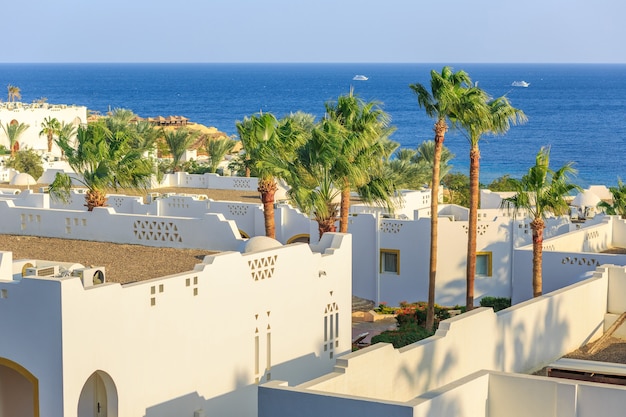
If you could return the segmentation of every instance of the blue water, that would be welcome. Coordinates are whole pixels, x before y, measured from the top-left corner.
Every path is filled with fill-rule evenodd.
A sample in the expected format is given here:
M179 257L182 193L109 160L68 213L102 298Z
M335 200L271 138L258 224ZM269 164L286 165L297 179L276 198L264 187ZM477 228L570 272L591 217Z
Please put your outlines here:
M407 86L412 83L428 84L431 69L441 70L441 64L0 64L0 84L19 86L24 103L46 97L49 103L82 105L102 113L114 108L130 109L142 117L162 115L183 115L196 122L215 127L231 135L236 135L235 122L258 111L271 112L279 117L299 110L322 116L325 101L334 101L353 86L357 95L367 101L379 101L392 118L392 123L397 129L391 138L405 147L414 148L423 141L433 139L432 122L418 106L415 95ZM453 64L454 69L463 69L492 96L507 95L514 106L523 110L530 120L524 126L513 126L505 136L485 138L481 145L481 182L486 183L504 174L520 177L534 161L534 157L541 146L551 145L552 166L557 167L569 161L575 162L579 184L615 184L619 176L626 180L626 65ZM456 156L453 170L468 173L468 147L466 138L458 132L449 131L445 143ZM524 80L532 84L527 88L510 87L513 80ZM354 74L367 74L369 81L352 81Z

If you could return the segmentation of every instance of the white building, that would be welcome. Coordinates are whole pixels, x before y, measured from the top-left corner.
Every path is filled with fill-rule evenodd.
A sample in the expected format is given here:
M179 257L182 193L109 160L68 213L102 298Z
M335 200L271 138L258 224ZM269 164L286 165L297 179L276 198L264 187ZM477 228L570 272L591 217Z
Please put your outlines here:
M87 109L85 106L65 105L56 105L45 103L34 103L30 104L18 102L6 102L0 104L0 122L4 127L8 124L16 124L23 123L29 125L28 129L18 138L18 149L29 148L44 153L48 152L47 135L39 135L43 128L42 124L46 118L55 118L61 123L71 124L76 127L87 123ZM0 143L8 149L10 148L9 140L4 131L0 128ZM52 155L61 155L61 151L56 144L53 144Z
M259 417L335 417L357 415L363 417L490 417L592 417L597 416L622 417L626 408L626 387L529 375L601 335L626 309L626 268L609 265L598 268L589 279L495 313L490 309L480 308L442 322L434 336L396 350L389 344L382 343L339 357L334 372L297 385L275 379L259 387ZM626 373L625 365L569 360L566 365L579 371L608 373L622 378ZM623 330L619 336L626 337Z
M285 246L266 238L250 239L240 252L226 252L206 257L193 271L122 285L114 283L93 284L94 268L29 259L13 261L11 252L0 252L0 416L110 416L256 416L257 385L276 378L299 383L332 370L336 357L350 351L351 290L350 269L351 235L327 234L317 245L296 244Z
M150 195L147 202L138 196L109 195L108 207L95 209L92 213L84 211L84 194L74 193L68 205L51 201L48 194L25 191L18 194L0 194L0 215L4 220L3 233L91 240L183 248L200 248L214 250L235 250L245 238L265 235L262 205L257 202L212 201L203 195ZM404 202L393 215L388 215L384 210L360 205L353 206L348 230L354 236L352 264L353 274L352 290L354 295L380 303L396 305L403 301L413 302L427 300L429 264L430 195L428 190L404 192ZM485 296L509 297L518 302L531 297L531 245L530 220L521 215L513 217L498 208L479 210L477 242L477 274L475 282L475 301ZM440 211L436 298L438 304L451 306L465 304L466 260L468 209L451 205L442 205ZM551 252L550 238L566 234L571 231L598 228L606 247L623 245L621 237L612 243L613 236L621 236L621 222L601 215L582 223L573 223L566 217L548 219L545 231L544 251ZM284 244L300 241L316 243L318 239L317 224L287 204L277 203L275 207L276 239ZM256 185L253 178L219 177L214 174L196 175L177 175L177 183L214 188L254 189ZM544 285L548 292L572 282L563 282L564 278L552 278L548 255L544 255L546 275ZM595 268L599 263L586 262L565 278L572 280ZM499 206L499 197L487 192L485 204ZM605 262L620 263L618 255L601 255ZM561 256L560 261L570 254L588 250L580 246ZM513 280L514 270L518 278Z

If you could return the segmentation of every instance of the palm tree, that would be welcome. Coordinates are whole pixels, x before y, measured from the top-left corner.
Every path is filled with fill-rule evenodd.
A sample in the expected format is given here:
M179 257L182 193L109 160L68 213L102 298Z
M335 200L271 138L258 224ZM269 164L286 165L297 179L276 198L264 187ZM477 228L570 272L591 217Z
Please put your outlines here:
M176 173L179 169L180 162L185 152L194 142L199 134L199 132L192 132L184 127L173 131L163 131L164 139L169 149L172 156L172 171Z
M505 134L510 128L511 124L524 123L527 119L524 113L520 110L511 106L507 98L503 96L492 100L483 92L483 102L472 110L464 112L459 115L459 123L465 131L470 145L470 188L469 211L468 238L466 270L466 309L471 310L474 306L474 284L476 269L477 223L479 200L479 181L480 159L479 143L484 134Z
M295 157L295 150L305 139L305 132L302 126L295 118L288 116L279 121L272 113L263 113L258 115L254 115L236 123L236 127L245 152L246 165L258 179L258 189L264 209L265 232L267 237L275 238L274 197L278 187L276 179L283 179L290 175L290 169Z
M431 185L431 224L430 247L429 284L428 306L427 310L426 329L432 331L434 326L434 313L437 261L438 219L438 201L440 177L440 163L445 134L448 129L447 118L454 125L457 115L464 106L474 98L475 92L469 94L471 83L470 77L463 71L453 72L452 67L444 66L440 74L436 70L431 70L430 91L423 85L418 83L409 86L417 96L419 106L424 109L429 117L437 119L434 127L435 135L435 146Z
M626 219L626 184L623 183L621 179L618 178L618 183L617 187L609 187L609 191L611 192L612 196L612 204L605 201L601 201L597 206L605 210L606 214L613 215L620 215L621 219Z
M225 156L230 153L233 149L237 142L230 138L221 138L215 139L207 138L205 143L205 147L208 155L209 172L213 173L217 172L218 166Z
M336 223L338 216L339 203L337 201L341 194L335 183L336 178L333 173L333 168L340 151L343 126L332 119L325 118L313 128L308 139L297 151L297 155L292 167L291 175L286 179L290 187L289 196L296 207L313 218L318 224L318 230L320 239L323 233L336 231Z
M150 184L153 168L151 160L143 157L144 149L133 147L129 144L133 135L119 132L115 135L106 127L106 122L102 120L88 125L86 128L78 127L75 147L67 135L60 135L55 142L63 151L71 168L82 177L78 181L88 189L85 198L88 211L92 211L94 207L101 207L106 205L106 190L124 188L145 190ZM51 197L68 202L72 180L66 173L58 173L49 188Z
M41 125L43 129L39 132L39 136L43 136L43 135L47 136L47 148L49 153L52 151L53 139L55 135L58 135L61 128L61 124L58 119L49 116L44 119Z
M341 125L344 129L336 129L337 134L341 134L339 143L340 147L333 169L333 175L338 178L337 184L341 190L340 223L340 232L347 233L350 201L350 194L353 189L368 190L367 184L370 183L376 172L381 172L384 158L390 155L389 150L385 145L385 141L393 131L389 126L390 116L379 107L377 102L366 102L355 96L352 88L348 94L339 97L336 104L329 102L325 103L327 117ZM391 205L389 196L385 195L385 189L393 189L390 183L378 189L383 194L367 193L363 196L374 198L376 201ZM375 183L379 184L384 177L379 175Z
M580 187L570 182L570 176L576 172L573 168L571 162L554 171L549 168L549 162L550 152L549 148L542 147L536 157L536 162L520 180L513 180L515 187L516 195L502 200L502 207L517 212L524 209L532 220L530 226L532 231L533 247L533 294L535 298L542 294L542 255L543 233L545 225L544 219L550 214L555 215L562 215L568 212L569 207L565 199L574 189L579 191Z
M8 93L8 102L13 102L21 99L21 92L19 87L15 86L9 84L7 87Z
M14 157L16 150L18 147L18 140L21 135L31 126L24 123L7 123L6 125L2 125L2 128L6 135L8 139L11 153L11 157Z

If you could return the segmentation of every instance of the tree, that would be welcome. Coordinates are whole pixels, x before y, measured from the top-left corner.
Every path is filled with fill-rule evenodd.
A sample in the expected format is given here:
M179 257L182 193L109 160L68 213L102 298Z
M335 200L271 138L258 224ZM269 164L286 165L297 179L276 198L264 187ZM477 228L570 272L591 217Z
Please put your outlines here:
M23 123L7 123L6 125L2 125L2 128L6 135L8 139L11 153L12 158L18 148L19 141L18 143L19 137L31 126Z
M448 196L447 203L452 204L456 204L461 206L468 207L470 198L470 181L468 176L459 172L451 172L442 179L442 184L448 191Z
M14 102L21 99L21 92L19 87L15 86L9 84L7 87L8 93L8 102Z
M496 192L502 192L513 191L515 184L515 180L507 174L502 176L495 179L487 185L487 189Z
M612 196L612 202L601 201L597 206L604 209L607 214L612 215L620 215L621 219L626 219L626 184L623 183L621 179L618 178L618 185L615 187L609 187L609 191L611 192Z
M429 288L426 326L427 330L432 330L434 325L435 286L436 282L438 226L438 202L440 175L440 163L445 134L448 129L447 119L454 125L457 115L467 103L471 103L476 93L470 89L471 81L468 75L463 71L453 72L452 67L444 66L440 74L436 70L431 70L430 91L424 85L417 83L409 86L417 96L419 106L424 109L429 117L436 119L434 128L435 134L434 143L435 141L434 158L431 183L431 222L430 245Z
M288 116L279 121L272 113L254 115L236 123L236 127L245 152L246 165L258 179L258 190L260 194L264 210L265 231L267 237L275 238L274 197L278 187L276 179L283 179L290 175L290 169L293 163L296 149L306 139L306 132L296 118Z
M207 138L205 144L206 151L208 155L209 172L213 173L217 172L217 168L226 155L232 151L237 142L230 138L219 138L215 139Z
M133 147L129 144L134 136L130 133L119 130L115 134L107 127L106 121L102 120L91 124L86 127L78 127L75 146L70 141L69 137L60 134L56 142L65 154L68 163L75 173L81 176L76 180L88 188L85 196L87 211L92 211L94 207L101 207L106 205L106 191L110 189L116 190L120 188L145 190L149 187L153 171L152 160L142 157L146 149ZM58 173L49 188L51 197L64 201L68 201L73 178L64 173Z
M172 156L172 172L177 172L180 166L180 162L185 152L193 143L196 139L199 133L197 132L192 132L185 128L181 128L171 131L163 131L164 139Z
M542 256L543 234L545 226L544 219L549 215L563 215L569 211L569 207L565 197L575 190L580 190L580 187L570 182L570 176L576 173L571 162L554 171L549 168L550 148L542 147L536 157L536 162L520 180L515 180L515 190L516 194L512 197L503 199L501 206L516 213L521 210L526 211L532 220L530 226L532 231L533 247L533 276L532 280L533 296L538 298L542 293Z
M320 239L323 233L336 231L336 223L338 216L338 209L340 205L337 200L340 196L340 190L335 184L335 178L332 170L339 155L344 127L335 120L325 118L312 129L309 139L297 149L296 158L292 166L291 175L286 179L290 186L289 195L296 207L313 218L318 224L318 230Z
M41 124L42 128L38 135L40 136L46 135L47 139L47 151L50 153L52 150L53 140L54 136L59 134L61 128L61 124L58 119L47 116Z
M33 149L24 149L16 152L14 156L8 159L6 165L8 168L12 168L20 172L29 174L36 180L40 178L44 171L43 164L40 156Z
M341 189L340 222L340 232L347 233L350 201L350 194L353 189L360 189L364 191L366 198L370 197L376 201L385 203L390 206L390 200L383 190L394 188L389 184L383 184L383 176L374 174L382 172L383 158L390 156L384 142L394 130L389 127L390 116L382 110L377 102L365 102L355 95L352 88L349 93L338 98L337 103L326 102L326 117L341 125L342 129L334 129L335 134L342 135L338 138L340 147L331 174L337 178L335 185ZM375 176L377 180L370 186L377 185L376 190L367 186ZM377 193L382 190L382 194Z
M465 131L470 147L470 182L468 236L466 271L466 309L471 310L474 306L474 284L476 268L477 223L479 200L479 181L480 157L479 142L485 134L505 134L510 128L511 124L523 123L527 120L525 115L522 111L511 106L508 99L504 96L491 100L484 91L478 89L476 105L467 108L458 115L459 123Z

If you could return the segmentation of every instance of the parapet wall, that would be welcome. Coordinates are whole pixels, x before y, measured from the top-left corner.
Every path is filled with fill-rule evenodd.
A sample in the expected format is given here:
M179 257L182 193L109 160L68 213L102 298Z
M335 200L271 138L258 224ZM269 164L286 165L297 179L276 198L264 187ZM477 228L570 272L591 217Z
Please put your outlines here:
M3 220L2 234L10 234L121 243L160 247L209 249L219 251L236 250L243 241L234 222L227 220L220 214L205 213L198 217L178 217L141 214L120 214L112 207L95 208L92 212L77 210L44 209L37 207L16 207L13 200L0 200L0 215ZM49 196L41 194L43 199Z

